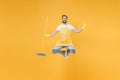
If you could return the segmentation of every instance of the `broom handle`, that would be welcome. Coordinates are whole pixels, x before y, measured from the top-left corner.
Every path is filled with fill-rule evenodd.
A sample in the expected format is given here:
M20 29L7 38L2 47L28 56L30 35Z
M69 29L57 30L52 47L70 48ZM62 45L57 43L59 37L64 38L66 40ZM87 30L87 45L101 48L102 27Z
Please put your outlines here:
M46 32L47 28L48 20L48 16L46 16L45 25L43 33L42 37L43 35L41 46L41 50L45 49L44 48L45 38L44 36Z

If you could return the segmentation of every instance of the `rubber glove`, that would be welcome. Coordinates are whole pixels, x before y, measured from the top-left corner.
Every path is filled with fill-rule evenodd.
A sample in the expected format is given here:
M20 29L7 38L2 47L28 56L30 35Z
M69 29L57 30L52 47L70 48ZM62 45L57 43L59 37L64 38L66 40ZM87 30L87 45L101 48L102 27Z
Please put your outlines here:
M45 34L45 37L50 37L50 34Z
M87 24L83 24L83 27L82 25L81 29L85 29L86 25Z

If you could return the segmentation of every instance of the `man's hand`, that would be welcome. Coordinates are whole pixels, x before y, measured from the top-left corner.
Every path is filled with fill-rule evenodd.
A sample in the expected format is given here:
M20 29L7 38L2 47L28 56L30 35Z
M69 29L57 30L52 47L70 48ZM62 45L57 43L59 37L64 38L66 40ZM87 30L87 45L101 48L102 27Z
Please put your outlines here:
M81 28L77 30L75 28L73 31L78 33L84 30L86 26L86 24L83 24Z
M80 28L84 30L86 26L86 24L82 24L84 25Z
M59 31L54 31L54 32L49 34L45 34L45 37L51 37L56 35Z
M45 37L50 37L50 34L45 34Z

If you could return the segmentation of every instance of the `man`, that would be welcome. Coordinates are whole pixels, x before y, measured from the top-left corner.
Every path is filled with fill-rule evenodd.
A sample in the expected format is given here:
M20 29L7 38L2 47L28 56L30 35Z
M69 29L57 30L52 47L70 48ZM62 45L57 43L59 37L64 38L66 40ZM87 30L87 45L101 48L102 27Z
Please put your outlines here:
M60 26L57 26L56 30L52 33L48 34L46 34L46 37L51 37L55 35L56 35L59 31L61 35L61 39L57 42L55 47L53 48L52 53L54 54L59 53L63 54L65 58L67 58L71 52L72 53L75 54L76 51L72 43L72 41L70 37L70 32L73 31L77 33L81 32L82 31L83 31L86 26L86 24L83 24L82 28L78 29L78 30L70 24L67 23L68 18L67 15L62 15L62 24L58 25ZM67 55L65 55L65 52L60 50L63 48L67 48Z

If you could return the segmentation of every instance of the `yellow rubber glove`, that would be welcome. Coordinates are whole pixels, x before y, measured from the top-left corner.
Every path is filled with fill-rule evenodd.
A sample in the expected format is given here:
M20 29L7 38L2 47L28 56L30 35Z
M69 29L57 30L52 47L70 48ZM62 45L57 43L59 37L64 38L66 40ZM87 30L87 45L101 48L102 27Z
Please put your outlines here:
M45 34L45 37L50 37L50 34Z
M87 24L83 24L83 27L82 25L81 29L85 29L86 25Z

